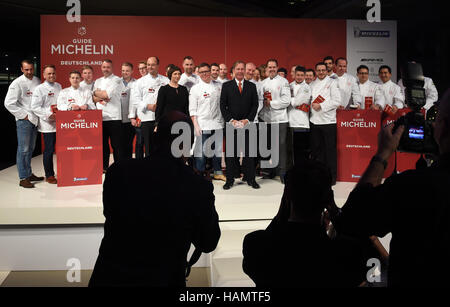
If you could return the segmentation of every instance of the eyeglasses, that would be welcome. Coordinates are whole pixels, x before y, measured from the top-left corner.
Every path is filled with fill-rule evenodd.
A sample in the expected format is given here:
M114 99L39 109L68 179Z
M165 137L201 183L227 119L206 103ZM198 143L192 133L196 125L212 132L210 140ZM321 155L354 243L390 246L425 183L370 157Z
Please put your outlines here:
M206 70L208 71L199 71L199 74L205 74L210 72L210 70Z

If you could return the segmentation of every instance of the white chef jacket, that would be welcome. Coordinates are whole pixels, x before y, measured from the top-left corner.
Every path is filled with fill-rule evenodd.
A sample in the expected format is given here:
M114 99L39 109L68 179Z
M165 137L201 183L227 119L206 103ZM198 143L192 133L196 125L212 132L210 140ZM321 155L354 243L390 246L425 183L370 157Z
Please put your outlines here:
M311 101L311 89L309 85L304 81L300 83L293 81L291 84L291 89L292 95L291 100L291 104L288 108L289 126L293 128L305 128L309 129L309 113L296 109L295 107L305 104L310 105Z
M147 109L147 105L156 103L157 98L160 87L166 85L170 82L168 78L159 74L154 78L150 73L139 79L135 82L131 89L131 98L130 103L133 107L129 109L129 118L136 118L136 116L143 122L155 120L155 112L151 111Z
M362 106L362 101L361 94L358 86L356 77L345 73L341 76L336 78L340 92L341 96L341 106L346 107L352 104Z
M362 99L361 109L365 109L365 98L367 97L371 97L372 99L372 103L381 107L383 107L385 104L384 100L384 96L381 89L379 84L376 83L369 80L368 80L364 83L360 83L358 80L358 84L360 91Z
M320 94L325 100L320 104L321 108L319 111L315 111L311 106L310 122L316 125L335 124L336 122L336 109L341 105L340 102L341 101L340 92L336 80L326 76L322 81L318 78L314 81L310 83L311 90L312 94L311 101L312 103Z
M97 109L102 110L103 121L120 120L122 119L121 102L121 93L122 83L121 79L113 74L109 75L111 76L106 77L102 77L96 80L94 84L94 91L98 89L99 90L105 91L110 99L111 100L104 105L100 103L96 103Z
M385 83L380 85L381 90L384 96L384 100L385 104L383 107L384 108L386 104L388 104L392 106L396 106L399 109L403 108L405 99L400 87L391 80L389 80L389 81Z
M197 75L193 74L191 76L187 76L184 72L181 76L179 81L178 84L181 85L185 86L188 90L189 92L193 86L198 83L199 83L200 79Z
M92 99L92 91L85 87L83 89L80 85L77 90L71 86L64 89L60 92L58 96L57 103L58 110L64 111L71 110L74 103L79 106L88 105L88 109L95 110L96 106Z
M222 129L224 126L224 121L220 109L220 99L222 84L220 82L213 80L209 83L206 83L200 79L200 82L192 87L189 96L189 112L190 116L196 116L201 130L211 130Z
M220 75L217 79L217 81L221 82L222 84L228 81L230 80L226 78L222 79L221 80Z
M53 112L50 105L57 105L57 99L59 94L62 89L61 85L58 82L50 83L46 80L45 82L36 87L33 93L31 104L32 111L39 119L38 127L38 131L44 133L49 133L56 132L56 121L48 118L53 114Z
M38 125L38 118L32 111L31 107L31 103L33 92L36 87L40 85L40 79L34 76L33 75L32 81L23 75L14 80L10 85L7 92L4 103L6 109L15 117L16 121L22 119L28 116L28 120L36 126Z
M262 109L264 105L263 106L264 95L263 97L262 83L259 81L255 81L254 79L250 79L249 81L255 84L257 89L258 101L258 107L256 115L254 121L256 123L258 122L258 118L259 114Z
M87 89L91 91L91 93L94 89L94 82L95 84L94 80L91 84L87 84L85 80L84 80L80 82L80 87L84 88L82 89Z
M129 82L125 85L123 78L121 78L122 85L121 96L121 101L122 119L122 123L127 123L131 122L129 115L132 111L133 113L133 107L131 103L130 105L130 99L131 89L136 81L134 78L131 78Z
M262 81L262 89L263 93L269 91L272 97L272 101L270 101L270 107L264 106L261 111L260 114L261 119L268 123L288 123L288 119L287 110L291 102L291 97L289 84L288 80L278 75L272 79L269 77Z
M424 77L424 86L426 98L426 103L424 107L428 111L434 104L438 99L438 92L436 88L432 79L427 77ZM403 95L405 96L405 87L403 83L401 79L397 82L400 87Z

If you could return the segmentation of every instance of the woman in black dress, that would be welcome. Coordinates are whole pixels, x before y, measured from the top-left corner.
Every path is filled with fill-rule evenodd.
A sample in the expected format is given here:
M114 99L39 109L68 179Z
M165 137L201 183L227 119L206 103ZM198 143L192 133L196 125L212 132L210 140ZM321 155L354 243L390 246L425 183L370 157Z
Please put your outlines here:
M162 116L166 114L170 111L178 111L183 113L189 116L189 93L186 87L178 84L181 76L181 69L176 66L172 66L168 72L168 78L170 79L170 83L166 85L161 87L158 92L156 109L155 112L155 120L157 125Z

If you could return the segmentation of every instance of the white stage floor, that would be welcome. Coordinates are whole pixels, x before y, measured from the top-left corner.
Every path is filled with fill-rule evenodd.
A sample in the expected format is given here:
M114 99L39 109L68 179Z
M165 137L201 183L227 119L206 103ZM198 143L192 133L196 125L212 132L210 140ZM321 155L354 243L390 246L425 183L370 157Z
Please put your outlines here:
M66 225L89 224L101 224L105 221L102 212L102 185L97 185L73 187L60 187L43 182L36 183L35 188L31 189L26 189L19 186L19 182L17 168L14 166L0 171L0 225ZM224 182L220 181L213 181L216 200L216 207L220 221L236 221L269 220L275 216L278 210L284 186L277 180L264 180L257 177L257 182L261 185L261 189L255 191L245 183L241 183L237 180L233 188L227 191L222 189ZM336 204L341 207L344 203L348 195L354 187L355 183L338 182L334 187ZM41 155L32 159L32 167L34 174L40 176L44 174ZM56 156L55 158L55 171L56 169Z

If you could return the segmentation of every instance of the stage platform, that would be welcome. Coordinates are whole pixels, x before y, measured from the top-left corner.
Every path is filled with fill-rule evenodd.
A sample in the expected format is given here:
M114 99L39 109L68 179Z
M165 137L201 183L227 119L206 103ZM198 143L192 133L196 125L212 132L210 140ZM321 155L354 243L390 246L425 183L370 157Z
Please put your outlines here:
M102 185L71 187L60 187L43 182L36 183L34 189L25 189L19 186L18 169L14 166L0 171L0 271L59 270L68 270L73 264L67 264L69 259L79 259L80 269L93 269L98 253L98 249L103 236ZM216 250L212 253L202 256L196 267L210 267L210 278L212 286L253 286L252 281L242 272L242 242L245 235L252 231L266 228L278 210L284 186L276 179L267 181L257 177L257 181L262 189L256 190L237 180L233 188L227 191L222 189L223 181L213 181L216 200L215 206L219 216L222 233L221 239ZM342 206L356 183L339 182L333 187L337 206ZM32 170L37 175L43 175L42 155L32 158ZM389 236L381 241L388 248Z

